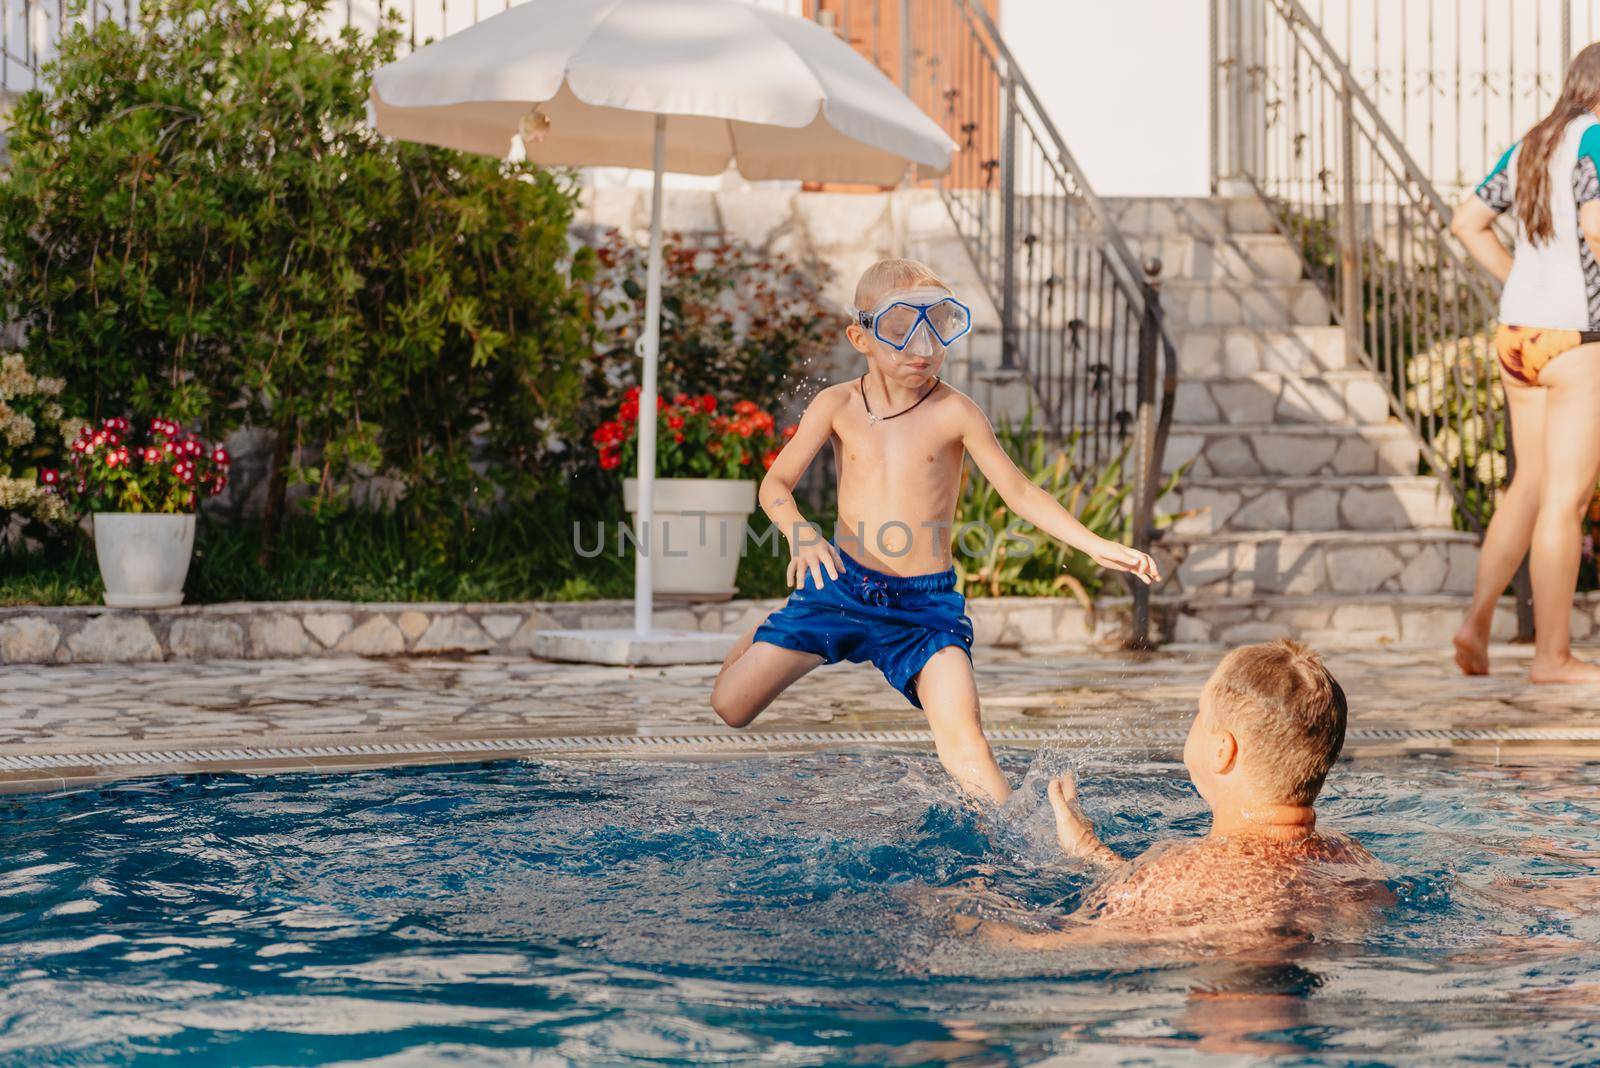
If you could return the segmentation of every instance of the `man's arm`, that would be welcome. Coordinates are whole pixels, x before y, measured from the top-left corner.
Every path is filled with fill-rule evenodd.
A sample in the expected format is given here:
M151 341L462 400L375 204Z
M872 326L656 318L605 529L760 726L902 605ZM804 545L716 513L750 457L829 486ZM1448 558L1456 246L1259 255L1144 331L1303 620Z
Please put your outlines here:
M1091 823L1083 813L1079 804L1077 787L1074 774L1069 771L1050 783L1048 790L1049 800L1054 811L1058 840L1066 855L1107 867L1123 864L1124 859L1099 840Z
M840 405L840 394L832 387L815 397L805 411L793 437L780 451L761 482L758 492L758 504L789 543L791 555L786 584L798 588L809 574L818 589L823 587L823 571L836 580L843 567L842 559L823 533L805 519L794 500L794 488L832 432L833 418Z
M1108 569L1131 572L1148 584L1161 579L1153 560L1144 553L1097 535L1086 527L1050 494L1027 478L1001 446L987 418L974 402L963 396L960 412L962 444L980 471L994 487L1008 508L1017 516L1057 540L1090 556L1097 564Z

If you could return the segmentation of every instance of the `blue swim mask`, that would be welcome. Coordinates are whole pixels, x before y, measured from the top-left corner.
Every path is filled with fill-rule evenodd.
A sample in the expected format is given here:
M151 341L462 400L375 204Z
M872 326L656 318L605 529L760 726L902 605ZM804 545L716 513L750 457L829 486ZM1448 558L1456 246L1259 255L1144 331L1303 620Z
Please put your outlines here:
M970 308L954 298L948 296L929 303L923 303L898 299L887 300L872 312L855 310L857 322L863 329L871 332L875 338L897 351L904 351L920 327L925 326L931 337L947 348L971 329Z

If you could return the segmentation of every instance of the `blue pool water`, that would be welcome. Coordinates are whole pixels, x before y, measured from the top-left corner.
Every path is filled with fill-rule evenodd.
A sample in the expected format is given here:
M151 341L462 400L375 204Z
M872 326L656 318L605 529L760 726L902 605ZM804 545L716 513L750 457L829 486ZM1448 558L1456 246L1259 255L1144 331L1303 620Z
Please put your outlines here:
M75 795L5 801L6 845L0 860L0 1064L49 1064L1023 1064L1052 1058L1095 1063L1231 1062L1284 1052L1300 1063L1590 1062L1600 1041L1600 770L1590 766L1511 769L1427 759L1356 763L1336 770L1323 807L1324 826L1351 832L1388 865L1397 902L1359 942L1306 944L1266 955L1105 948L1033 956L954 933L936 892L980 877L1014 907L1062 916L1092 884L1087 872L1054 858L1042 783L1069 760L1080 769L1086 808L1122 853L1205 829L1203 808L1177 767L1053 753L1005 755L1020 795L998 814L964 806L928 757L900 752L825 753L723 761L526 763L344 775L144 780Z

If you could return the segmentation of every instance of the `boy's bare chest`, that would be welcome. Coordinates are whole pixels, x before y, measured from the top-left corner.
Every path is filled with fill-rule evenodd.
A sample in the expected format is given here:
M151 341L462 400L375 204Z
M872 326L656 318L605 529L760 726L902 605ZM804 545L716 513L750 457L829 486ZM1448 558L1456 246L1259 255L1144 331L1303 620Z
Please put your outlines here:
M936 427L911 425L896 428L891 421L880 421L872 425L836 427L834 444L841 480L872 482L945 482L959 477L964 451L960 438L940 433Z

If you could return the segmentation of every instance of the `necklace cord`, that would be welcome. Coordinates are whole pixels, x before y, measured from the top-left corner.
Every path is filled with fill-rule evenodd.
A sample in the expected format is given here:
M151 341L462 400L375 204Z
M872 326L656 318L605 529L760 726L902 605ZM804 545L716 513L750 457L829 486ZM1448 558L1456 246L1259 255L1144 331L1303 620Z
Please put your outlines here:
M941 378L936 376L931 386L911 405L901 411L890 415L880 416L873 413L865 393L865 383L868 376L864 372L858 383L863 404L871 421L880 422L890 420L909 413L926 400L940 386Z

